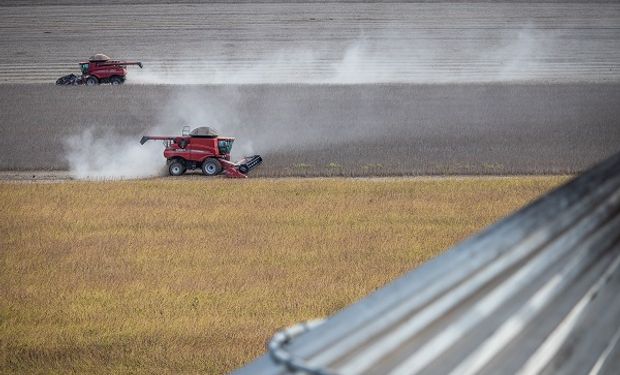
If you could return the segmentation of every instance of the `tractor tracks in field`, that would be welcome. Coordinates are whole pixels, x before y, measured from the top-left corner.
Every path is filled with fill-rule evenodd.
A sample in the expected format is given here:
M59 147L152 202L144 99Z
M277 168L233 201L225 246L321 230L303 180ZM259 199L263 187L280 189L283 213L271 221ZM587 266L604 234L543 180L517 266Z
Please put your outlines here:
M110 18L108 5L0 6L0 50L0 83L53 83L58 77L78 71L77 62L97 52L104 52L116 58L139 59L145 63L145 70L131 70L128 82L182 84L275 83L451 82L527 81L560 82L607 82L620 80L620 4L601 4L433 3L332 3L320 6L313 3L275 4L257 3L221 4L131 4Z

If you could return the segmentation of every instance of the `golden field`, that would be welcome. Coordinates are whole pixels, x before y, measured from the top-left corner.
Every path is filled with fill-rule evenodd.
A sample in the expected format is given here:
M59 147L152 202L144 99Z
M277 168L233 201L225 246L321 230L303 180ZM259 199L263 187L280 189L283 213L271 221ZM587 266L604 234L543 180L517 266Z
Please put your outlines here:
M160 179L136 181L44 183L2 183L0 191L0 373L171 373L225 373L244 364L264 352L265 342L278 328L308 319L324 317L357 300L480 229L565 181L567 177L511 177L503 178L375 179L261 179L247 180Z

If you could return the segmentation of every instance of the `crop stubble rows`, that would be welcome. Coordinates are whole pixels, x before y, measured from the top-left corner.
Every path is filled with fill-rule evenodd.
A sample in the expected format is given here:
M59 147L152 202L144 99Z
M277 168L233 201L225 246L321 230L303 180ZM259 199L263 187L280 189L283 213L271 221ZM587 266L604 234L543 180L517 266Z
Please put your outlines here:
M96 142L108 134L122 135L137 145L143 133L179 134L183 125L216 127L223 133L237 138L233 154L259 153L266 162L251 173L256 176L346 176L432 174L509 174L574 173L618 151L620 140L620 86L613 84L583 84L469 85L275 85L195 86L56 87L49 85L0 85L0 170L34 170L67 169L66 138L94 128ZM164 166L163 155L157 154L152 158L160 158ZM124 158L111 152L110 158Z
M122 88L58 88L47 85L0 85L0 170L67 169L63 140L89 127L137 137L156 127L175 134L184 125L212 125L237 138L236 153L259 152L267 160L255 175L276 176L447 174L574 173L615 152L620 143L618 74L620 5L609 3L431 3L280 3L150 4L123 5L123 11L110 18L107 4L66 0L49 7L40 1L14 1L0 11L0 83L51 82L58 76L76 70L75 62L99 50L118 57L143 59L154 76L179 77L195 77L197 82L260 82L319 81L336 71L364 79L375 75L397 82L444 82L440 85L398 84L327 86L300 85L184 86L130 86ZM470 82L504 80L512 82L481 85ZM132 70L128 83L142 71ZM600 85L570 82L612 82Z
M522 81L589 82L618 81L620 56L620 5L613 3L527 3L517 2L449 3L348 2L314 3L259 2L188 4L126 4L121 7L100 2L55 1L64 5L47 5L41 2L13 1L14 6L0 6L0 83L32 83L53 82L57 77L77 70L76 62L100 51L115 57L143 60L150 71L158 74L181 75L203 83L248 82L329 81L343 60L351 70L364 68L353 78L347 71L341 79L370 80L377 76L392 82L484 82L505 79ZM362 50L348 50L361 41ZM356 61L358 51L363 59Z

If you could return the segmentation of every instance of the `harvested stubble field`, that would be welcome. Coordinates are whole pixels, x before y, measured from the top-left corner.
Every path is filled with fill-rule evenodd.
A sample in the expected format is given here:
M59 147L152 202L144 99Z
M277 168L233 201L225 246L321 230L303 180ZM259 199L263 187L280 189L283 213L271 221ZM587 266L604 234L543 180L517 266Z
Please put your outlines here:
M497 81L616 82L620 79L620 30L617 26L620 18L620 5L612 1L505 1L499 2L411 1L290 1L249 0L216 2L143 0L118 5L119 0L4 0L0 7L0 83L34 83L53 82L60 76L77 70L76 61L100 51L117 58L140 59L145 62L145 69L131 72L132 79L150 83L179 83L386 82L493 82Z
M620 139L620 68L620 4L604 1L500 2L398 1L256 1L171 3L161 0L141 0L119 7L116 0L10 0L0 4L0 149L0 170L67 170L66 139L90 128L139 140L142 133L157 130L177 133L183 125L210 125L238 138L234 153L259 152L267 161L255 174L262 176L360 176L430 174L525 174L573 173L616 152ZM53 87L56 77L77 71L77 62L99 51L114 57L143 60L145 69L131 69L126 87ZM116 154L125 163L137 163L133 158Z
M265 343L277 328L307 319L326 316L369 293L460 240L566 180L566 177L516 177L508 178L394 179L260 179L239 181L153 180L109 182L27 183L0 183L0 272L0 373L223 373L244 364L263 352Z
M85 149L84 158L92 156L89 150L102 149L99 157L120 164L133 164L140 169L134 158L145 152L138 142L144 133L180 134L183 125L209 125L237 138L232 153L259 153L266 162L252 174L256 176L367 176L445 174L529 174L574 173L616 152L620 141L620 84L494 84L406 85L400 84L354 85L292 85L155 86L129 85L121 87L56 87L52 85L1 85L0 93L0 170L68 170L67 153L77 146ZM70 137L82 134L89 129L94 129L95 137L91 142L66 142ZM145 159L164 162L161 151Z

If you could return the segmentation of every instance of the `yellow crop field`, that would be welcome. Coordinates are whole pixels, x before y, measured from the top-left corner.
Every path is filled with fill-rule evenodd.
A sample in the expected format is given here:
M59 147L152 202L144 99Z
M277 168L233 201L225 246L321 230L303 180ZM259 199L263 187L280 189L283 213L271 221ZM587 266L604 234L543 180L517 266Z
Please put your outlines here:
M355 301L566 180L566 177L525 177L477 178L379 179L261 179L247 180L161 179L134 181L43 183L0 183L0 373L106 373L199 373L218 374L233 370L264 352L266 341L277 329L303 320L327 316Z

